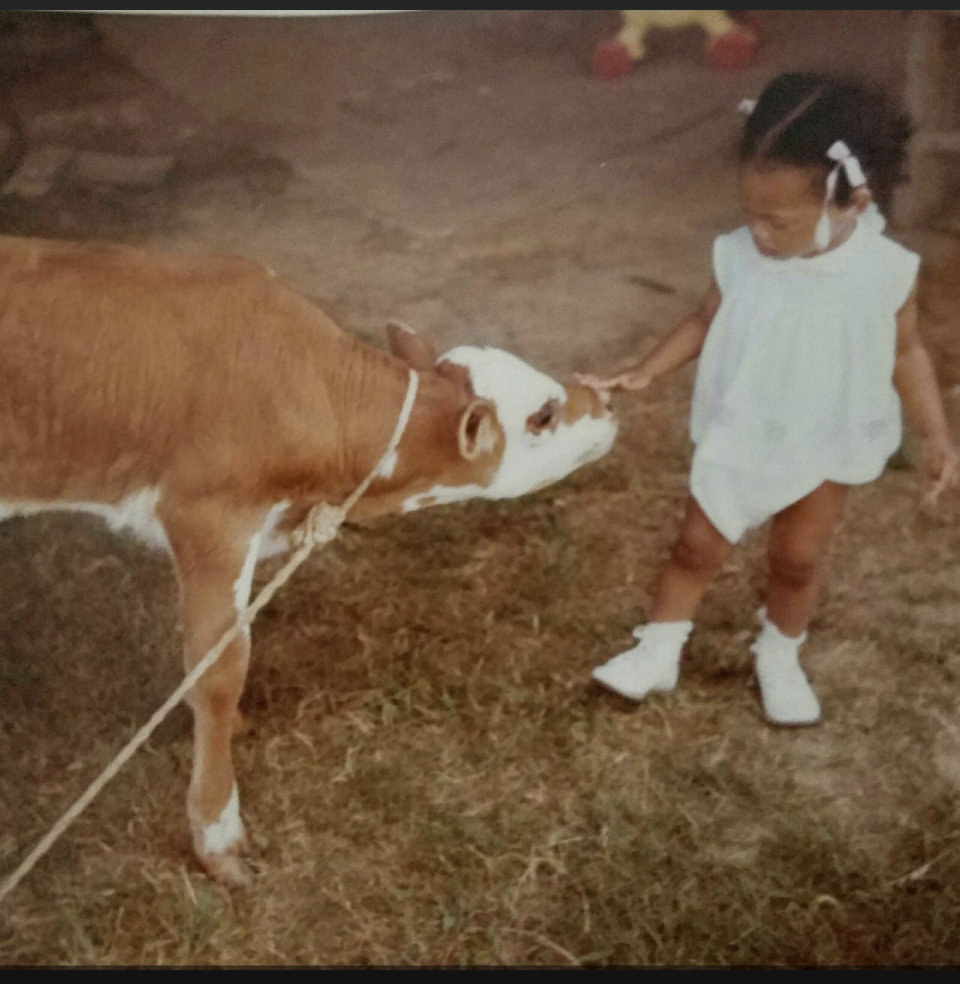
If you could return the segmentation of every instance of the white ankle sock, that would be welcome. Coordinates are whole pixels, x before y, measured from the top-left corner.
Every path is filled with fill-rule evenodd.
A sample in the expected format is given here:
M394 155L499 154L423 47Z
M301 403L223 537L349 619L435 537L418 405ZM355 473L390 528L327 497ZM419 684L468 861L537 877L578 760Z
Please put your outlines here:
M756 671L766 716L773 723L785 725L801 725L818 723L821 715L820 705L799 662L799 649L806 640L806 632L798 637L787 637L769 620L765 608L759 613L763 629L751 649L756 658Z

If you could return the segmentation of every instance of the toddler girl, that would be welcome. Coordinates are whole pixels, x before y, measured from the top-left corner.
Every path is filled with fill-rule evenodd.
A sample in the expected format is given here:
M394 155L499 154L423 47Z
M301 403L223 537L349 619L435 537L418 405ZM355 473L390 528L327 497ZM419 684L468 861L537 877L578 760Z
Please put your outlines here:
M637 391L700 356L691 416L693 456L690 496L677 543L656 589L648 624L634 632L639 644L593 671L596 681L635 701L676 686L682 649L692 629L691 619L707 587L746 531L772 519L769 543L770 582L759 635L752 650L767 720L780 725L811 725L820 719L820 706L797 658L816 604L819 567L842 514L848 487L875 481L901 442L901 405L916 427L934 499L957 480L958 458L952 446L932 364L918 334L915 289L919 258L887 237L877 202L885 206L901 173L909 131L906 120L890 108L881 92L864 83L804 73L784 75L772 82L749 111L741 141L739 191L746 225L713 242L714 281L697 311L677 326L632 372L608 379L582 378L599 389Z

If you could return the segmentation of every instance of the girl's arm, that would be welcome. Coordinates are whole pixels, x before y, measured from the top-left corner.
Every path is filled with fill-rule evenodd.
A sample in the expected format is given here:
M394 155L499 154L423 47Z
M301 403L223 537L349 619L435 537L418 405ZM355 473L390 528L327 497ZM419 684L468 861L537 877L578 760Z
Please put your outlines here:
M916 429L922 442L923 465L933 484L930 497L933 502L960 477L960 460L951 442L945 413L933 365L918 331L917 300L915 290L898 313L897 353L893 380L902 402L905 413Z
M635 369L612 377L578 376L580 382L598 389L635 391L642 390L654 380L678 369L697 358L702 350L709 328L719 308L722 299L717 284L713 282L707 294L696 311L681 322L657 344Z

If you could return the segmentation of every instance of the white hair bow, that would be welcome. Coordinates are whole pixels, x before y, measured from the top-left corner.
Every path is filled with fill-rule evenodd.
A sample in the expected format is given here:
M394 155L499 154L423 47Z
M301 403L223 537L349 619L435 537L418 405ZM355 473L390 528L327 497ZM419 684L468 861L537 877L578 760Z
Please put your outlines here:
M836 163L827 179L827 201L833 201L839 172L843 168L851 188L858 188L867 184L866 177L858 159L842 140L837 140L827 151L827 156Z
M827 151L827 157L836 163L827 178L826 193L824 208L815 231L814 241L817 247L822 250L829 247L833 233L826 205L834 200L839 171L843 169L851 188L859 188L868 184L859 160L842 140L837 140ZM877 212L880 221L879 230L883 229L883 221ZM872 225L876 227L876 222L871 218Z

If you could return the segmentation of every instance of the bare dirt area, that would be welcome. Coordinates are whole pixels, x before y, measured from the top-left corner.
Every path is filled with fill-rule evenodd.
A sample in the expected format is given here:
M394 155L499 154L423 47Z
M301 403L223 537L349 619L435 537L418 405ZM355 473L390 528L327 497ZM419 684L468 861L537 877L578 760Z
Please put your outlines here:
M707 598L677 692L633 707L593 688L590 669L626 645L678 521L688 470L689 373L622 405L622 438L608 459L521 502L446 508L350 530L308 564L259 619L244 707L250 730L235 743L243 809L253 837L254 888L231 892L209 882L190 855L183 806L190 765L189 714L179 710L0 910L0 960L9 964L951 964L960 958L960 502L922 509L918 473L895 469L853 496L806 658L826 719L811 731L773 731L762 722L747 651L763 584L763 532L745 542ZM610 29L609 12L416 13L360 19L99 19L97 43L3 80L23 141L0 198L0 233L130 242L171 250L233 252L264 262L353 331L378 343L390 317L430 332L442 348L462 342L500 344L555 374L615 368L642 353L697 297L707 278L712 237L737 224L733 160L737 104L780 70L811 65L851 67L898 85L903 23L895 11L764 13L767 42L756 67L737 77L712 74L694 34L659 39L647 64L615 86L587 76L590 47ZM112 536L92 518L11 519L0 530L0 876L10 870L180 680L174 579L166 559ZM947 392L960 383L958 261L942 243L924 275L926 326ZM948 411L960 425L960 398L949 396Z

